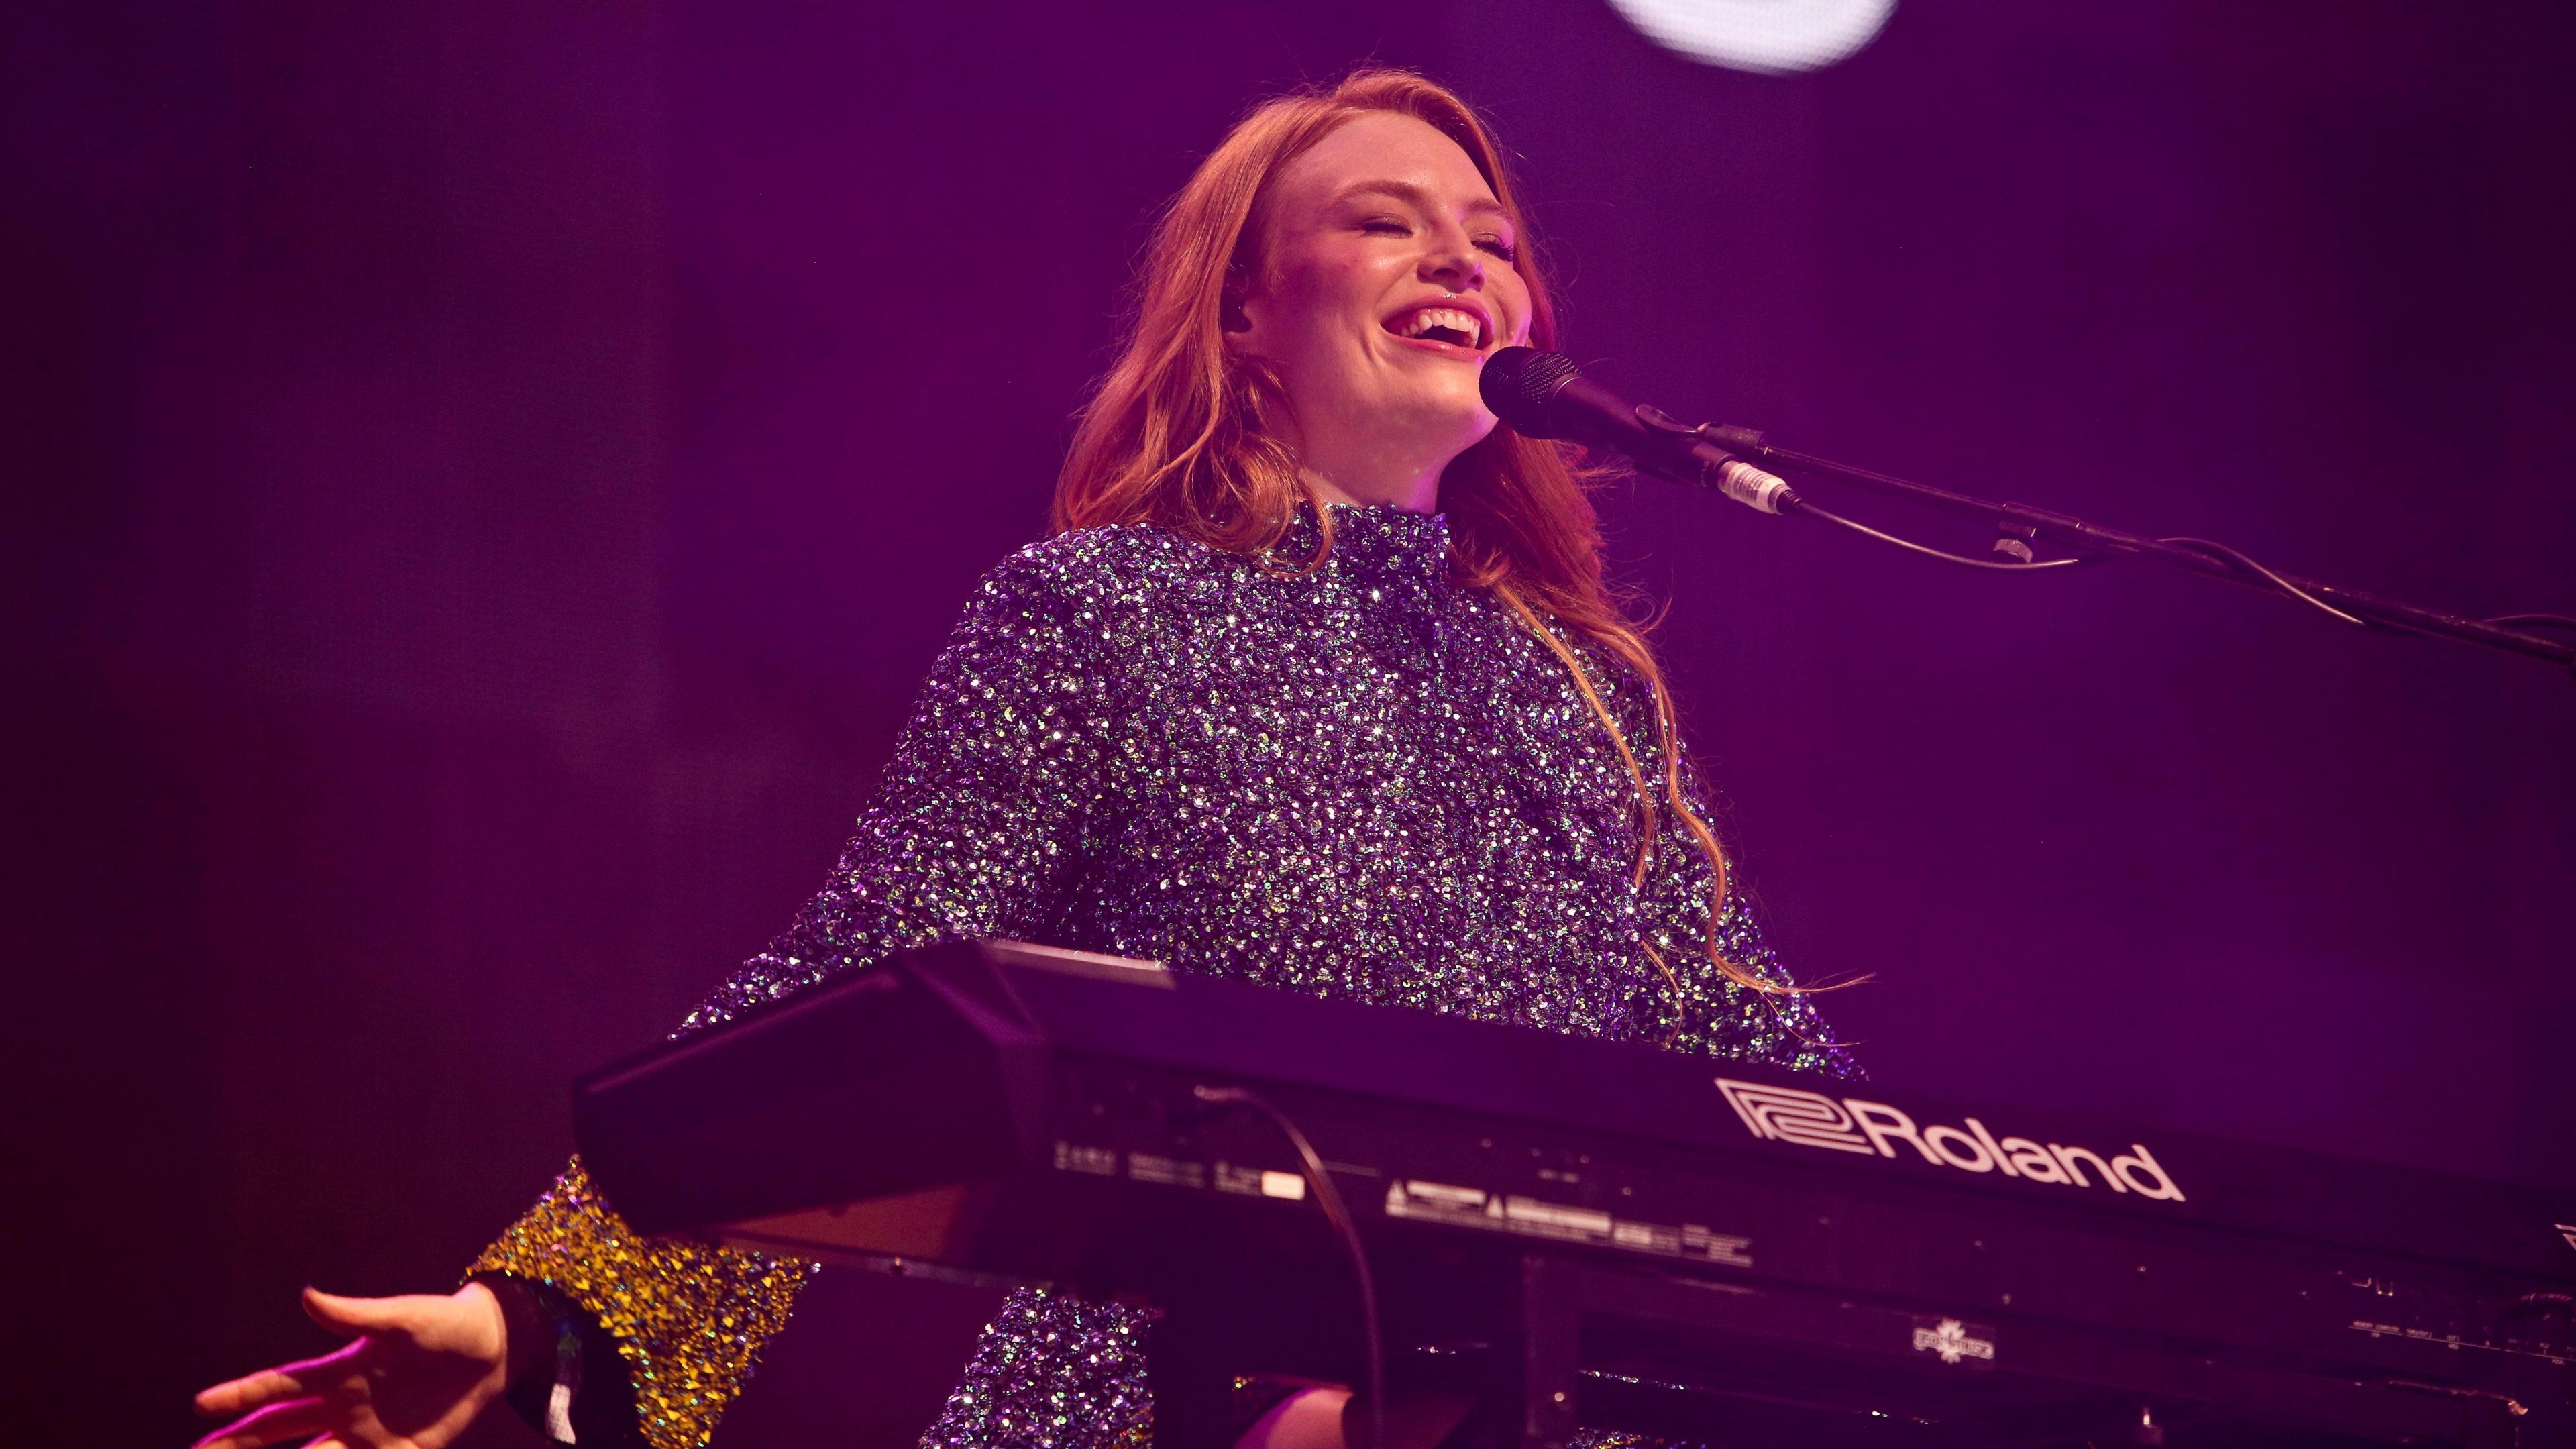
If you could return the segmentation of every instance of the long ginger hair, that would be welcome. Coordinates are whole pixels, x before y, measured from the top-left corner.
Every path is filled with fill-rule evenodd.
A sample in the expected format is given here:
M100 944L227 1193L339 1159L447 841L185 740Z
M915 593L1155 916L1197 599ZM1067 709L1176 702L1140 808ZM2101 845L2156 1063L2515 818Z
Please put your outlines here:
M1223 340L1228 295L1260 266L1261 211L1273 181L1287 165L1347 120L1381 111L1425 121L1464 149L1523 239L1512 264L1528 288L1532 345L1554 346L1556 317L1495 141L1478 116L1453 92L1411 72L1370 68L1328 89L1305 90L1260 103L1219 143L1160 216L1145 253L1132 332L1083 413L1056 490L1052 520L1058 529L1147 522L1231 552L1258 555L1280 542L1310 499L1292 449L1275 423L1288 404L1275 378L1258 360L1238 355ZM1593 476L1560 446L1499 427L1446 466L1437 495L1449 521L1451 577L1490 590L1561 662L1612 741L1633 785L1641 837L1634 882L1648 879L1665 811L1682 828L1713 871L1704 954L1728 979L1765 992L1795 991L1731 961L1718 945L1717 923L1729 886L1729 866L1715 834L1690 803L1682 784L1677 721L1657 662L1604 576L1600 528L1585 487ZM1619 661L1646 686L1661 769L1652 783L1568 634ZM1650 942L1639 943L1684 1008L1677 978ZM1330 510L1316 509L1325 553L1333 540Z

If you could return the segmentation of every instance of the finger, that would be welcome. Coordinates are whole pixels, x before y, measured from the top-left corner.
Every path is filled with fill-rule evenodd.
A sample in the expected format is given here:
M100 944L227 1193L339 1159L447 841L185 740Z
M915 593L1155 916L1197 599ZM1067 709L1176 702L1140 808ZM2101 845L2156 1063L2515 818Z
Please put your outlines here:
M310 1317L321 1326L346 1335L380 1331L409 1331L412 1316L405 1298L359 1298L330 1294L309 1286L303 1290L303 1306Z
M233 1415L301 1388L279 1370L268 1369L211 1386L198 1392L193 1401L195 1409L200 1415L211 1417Z
M323 1430L328 1438L333 1416L330 1406L318 1398L305 1398L268 1406L199 1440L191 1449L254 1449Z
M356 1371L353 1360L368 1347L363 1343L353 1343L324 1356L278 1366L207 1388L195 1397L197 1411L208 1416L232 1415L285 1398L319 1392Z

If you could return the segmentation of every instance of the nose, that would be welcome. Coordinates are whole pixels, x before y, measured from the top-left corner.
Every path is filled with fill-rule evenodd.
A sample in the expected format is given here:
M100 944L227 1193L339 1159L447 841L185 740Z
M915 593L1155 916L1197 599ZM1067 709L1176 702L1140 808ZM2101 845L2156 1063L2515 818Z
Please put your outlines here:
M1425 280L1439 283L1448 291L1463 292L1482 288L1484 280L1484 257L1463 230L1452 226L1439 228L1432 233L1433 243L1422 259L1419 273Z

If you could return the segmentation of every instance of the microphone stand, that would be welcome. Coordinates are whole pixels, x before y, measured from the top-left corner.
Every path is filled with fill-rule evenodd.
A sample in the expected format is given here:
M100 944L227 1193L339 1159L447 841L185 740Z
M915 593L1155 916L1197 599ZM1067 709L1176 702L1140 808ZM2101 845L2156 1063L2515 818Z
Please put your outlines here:
M2497 620L2480 620L2394 601L2343 587L2276 572L2224 546L2197 540L2151 538L2045 510L1977 498L1774 446L1757 430L1735 426L1705 426L1690 431L1729 452L1773 469L1830 478L1996 524L2004 534L1996 549L2020 560L2019 567L2041 567L2031 562L2029 543L2043 543L2096 556L2134 559L2266 592L2296 597L2360 626L2394 629L2481 646L2562 666L2576 676L2576 644L2503 626L2518 622L2557 622L2576 626L2576 620L2547 615L2519 615ZM1780 511L1824 512L1794 503ZM1985 561L1942 555L1955 561L1997 567Z

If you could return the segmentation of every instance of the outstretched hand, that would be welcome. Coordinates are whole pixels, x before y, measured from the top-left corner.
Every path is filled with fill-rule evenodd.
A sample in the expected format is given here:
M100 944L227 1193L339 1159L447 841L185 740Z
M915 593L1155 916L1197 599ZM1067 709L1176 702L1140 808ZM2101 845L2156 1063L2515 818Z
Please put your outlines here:
M195 1449L254 1449L292 1439L306 1439L308 1449L442 1449L460 1437L476 1416L505 1390L508 1328L501 1307L489 1289L471 1282L453 1294L350 1299L306 1288L304 1309L319 1324L353 1341L324 1357L281 1365L210 1387L195 1397L197 1412L209 1417L239 1417L196 1443Z

